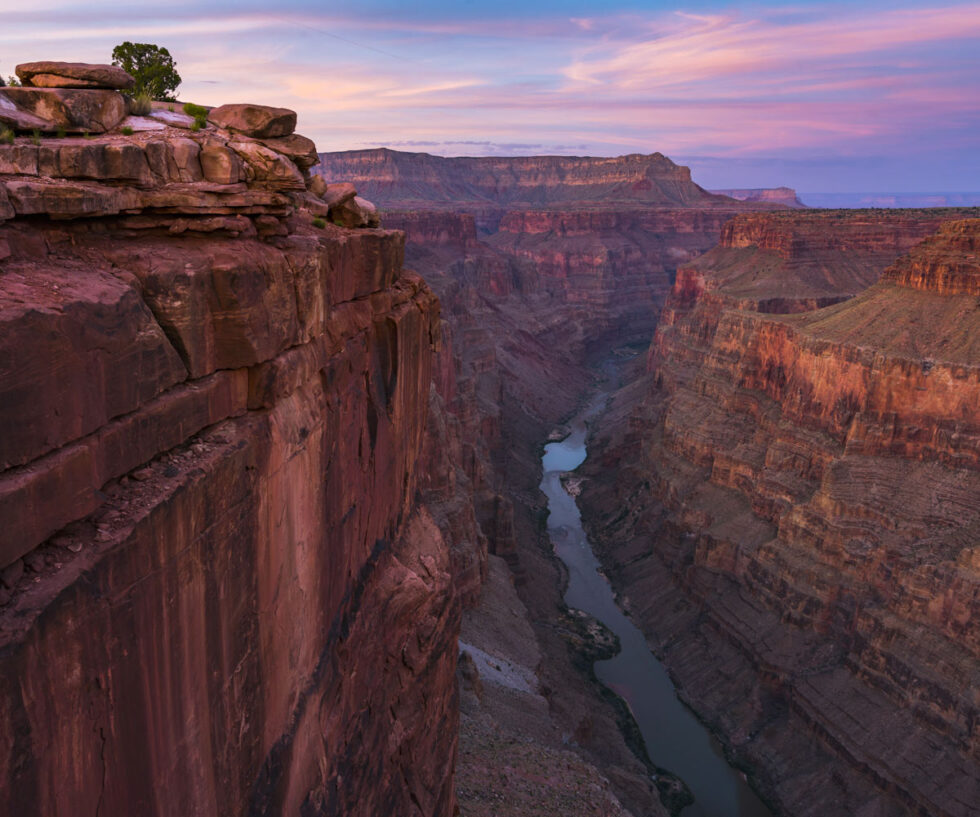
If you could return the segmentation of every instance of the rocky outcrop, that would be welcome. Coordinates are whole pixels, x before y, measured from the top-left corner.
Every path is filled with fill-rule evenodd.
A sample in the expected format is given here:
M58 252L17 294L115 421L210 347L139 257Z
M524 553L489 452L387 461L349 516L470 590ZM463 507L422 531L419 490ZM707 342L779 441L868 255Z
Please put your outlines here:
M457 708L454 676L459 609L450 550L432 513L417 499L431 406L430 384L440 339L438 301L420 277L403 269L403 235L379 229L349 230L315 219L330 208L305 188L304 170L274 144L209 126L80 139L18 139L0 150L0 539L0 814L453 814Z
M980 397L973 318L980 220L949 221L955 212L899 214L810 213L737 219L726 229L722 245L680 271L648 358L648 373L619 395L581 497L614 580L696 711L721 733L783 814L971 815L980 796L980 756L971 681L980 669L974 625L979 582L971 537L980 487L975 456ZM906 251L871 287L886 262ZM825 296L841 301L818 309ZM923 232L939 232L919 244Z

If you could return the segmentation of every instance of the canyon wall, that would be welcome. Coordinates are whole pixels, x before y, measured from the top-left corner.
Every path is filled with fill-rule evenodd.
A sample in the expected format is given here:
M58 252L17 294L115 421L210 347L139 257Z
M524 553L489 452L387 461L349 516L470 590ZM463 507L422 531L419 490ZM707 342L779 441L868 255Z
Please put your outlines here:
M445 504L420 502L422 489L452 479L454 465L424 447L425 428L439 425L430 389L441 343L438 300L420 277L403 269L403 234L379 229L348 230L317 220L333 211L307 189L312 143L298 136L251 135L164 112L125 136L116 127L95 138L18 138L0 148L0 815L452 814L458 712L455 679L459 602L453 570L461 570L437 524L447 513Z
M691 182L689 172L658 155L595 159L536 157L521 159L451 159L381 150L323 154L316 170L329 181L349 178L378 204L387 225L406 231L406 264L421 271L440 298L445 319L437 397L459 433L466 480L474 489L476 514L489 554L469 571L484 570L484 583L463 615L461 681L463 702L458 793L463 814L559 813L565 815L620 813L607 799L608 792L635 814L664 814L646 768L624 740L615 711L600 696L588 667L602 650L593 644L596 630L566 610L561 600L564 578L545 535L543 498L539 491L541 445L594 385L593 364L625 344L647 345L678 267L715 245L728 218L751 209L778 210L771 204L746 204L706 193Z
M980 406L976 313L980 228L976 210L773 214L738 217L726 227L720 246L679 271L647 359L647 372L616 395L593 448L581 501L616 588L681 687L681 695L716 730L781 814L971 816L980 800L980 721L974 682L980 670L977 630L980 578L975 543L980 485L977 454Z

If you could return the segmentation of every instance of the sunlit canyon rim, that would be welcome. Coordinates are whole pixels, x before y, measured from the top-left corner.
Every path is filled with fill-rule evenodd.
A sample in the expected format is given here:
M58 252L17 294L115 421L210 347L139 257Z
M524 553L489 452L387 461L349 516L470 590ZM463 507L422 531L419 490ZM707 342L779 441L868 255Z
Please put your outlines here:
M564 427L600 391L584 466L565 480L642 652L644 638L734 767L757 790L740 798L776 815L973 815L979 800L978 677L980 364L975 310L980 290L980 213L970 210L806 211L786 189L710 194L667 157L452 159L382 150L318 154L287 110L235 105L209 110L206 125L160 105L142 121L127 118L121 95L111 88L0 89L0 118L19 133L0 149L0 807L2 815L575 815L691 815L682 771L649 750L625 703L599 684L592 665L617 653L617 637L589 614L565 606L568 575L548 536L541 456L544 444L587 429Z

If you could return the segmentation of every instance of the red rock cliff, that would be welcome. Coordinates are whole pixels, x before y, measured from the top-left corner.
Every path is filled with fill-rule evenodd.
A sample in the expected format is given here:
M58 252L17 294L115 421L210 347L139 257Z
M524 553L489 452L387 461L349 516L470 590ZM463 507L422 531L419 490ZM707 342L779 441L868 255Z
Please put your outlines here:
M980 375L974 316L980 220L948 221L955 213L927 212L878 216L812 213L733 221L722 244L679 275L650 354L648 377L625 390L609 419L609 440L583 496L618 581L691 702L757 774L782 812L795 815L878 813L967 817L980 799L980 720L971 680L980 670L979 608L980 574L972 536L980 493ZM878 283L850 298L893 257L938 225L938 231L887 268ZM847 300L819 310L806 303L820 292ZM600 469L616 466L619 478L611 485L599 482ZM760 314L772 290L781 297L770 315Z
M179 122L139 132L0 145L0 323L0 814L12 815L452 814L457 712L454 674L459 616L448 548L431 514L416 498L439 324L437 299L419 277L402 269L402 233L311 226L311 215L326 215L330 208L306 190L303 137L262 138L209 125L193 132Z

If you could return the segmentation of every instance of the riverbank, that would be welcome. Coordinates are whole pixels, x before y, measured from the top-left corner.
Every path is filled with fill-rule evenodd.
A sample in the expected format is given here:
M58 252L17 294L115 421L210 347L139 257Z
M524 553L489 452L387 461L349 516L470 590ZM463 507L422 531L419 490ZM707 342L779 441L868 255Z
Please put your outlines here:
M680 776L690 788L695 802L678 811L684 800L672 798L672 810L686 817L771 817L771 813L749 786L740 771L729 766L716 739L678 699L667 672L651 652L644 637L620 609L587 539L575 499L562 483L562 474L577 468L586 458L587 424L601 412L606 395L600 391L568 425L570 433L563 441L547 443L542 461L543 476L540 488L548 500L549 516L547 526L556 553L566 567L568 578L564 598L569 607L584 611L599 620L618 637L622 649L616 657L596 663L595 675L611 690L623 698L632 713L652 763Z

